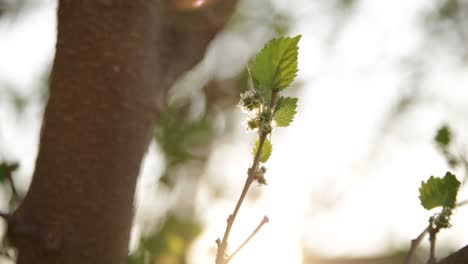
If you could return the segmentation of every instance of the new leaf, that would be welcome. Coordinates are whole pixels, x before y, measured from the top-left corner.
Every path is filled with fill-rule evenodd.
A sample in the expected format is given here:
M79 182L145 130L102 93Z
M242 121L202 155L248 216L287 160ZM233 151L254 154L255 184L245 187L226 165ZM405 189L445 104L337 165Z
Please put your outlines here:
M431 176L427 182L422 182L421 186L419 189L420 194L419 198L423 207L428 210L430 210L436 207L440 206L453 209L455 207L457 194L460 186L460 183L455 176L451 172L447 172L443 178Z
M267 101L272 91L279 91L288 87L294 79L297 73L298 43L301 37L300 35L297 36L292 38L288 37L283 37L278 39L274 39L267 43L263 49L257 54L253 63L250 68L250 74L251 74L255 89L259 91Z
M284 127L289 126L289 125L293 120L296 113L297 103L298 99L297 98L285 97L280 97L276 105L275 111L273 115L273 120L275 121L276 125L280 127Z
M267 139L265 139L259 159L260 162L265 163L269 158L271 154L272 150L272 146L271 142ZM252 152L254 156L257 154L259 147L260 140L257 140L254 147Z

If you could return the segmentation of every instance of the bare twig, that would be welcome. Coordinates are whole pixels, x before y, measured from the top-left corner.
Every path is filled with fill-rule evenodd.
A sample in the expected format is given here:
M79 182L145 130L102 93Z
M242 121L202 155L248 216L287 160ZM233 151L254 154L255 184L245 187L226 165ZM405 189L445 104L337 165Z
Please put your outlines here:
M468 198L467 200L463 200L463 201L457 203L456 206L457 207L461 207L467 205L468 205Z
M427 233L428 233L430 227L428 226L419 234L417 238L413 239L411 242L411 246L407 256L404 263L406 264L410 264L411 262L411 260L415 253L416 249L422 241Z
M267 216L264 216L264 217L257 227L256 228L251 234L236 250L227 258L226 262L228 263L234 256L238 254L243 247L257 234L264 224L268 223L269 220Z

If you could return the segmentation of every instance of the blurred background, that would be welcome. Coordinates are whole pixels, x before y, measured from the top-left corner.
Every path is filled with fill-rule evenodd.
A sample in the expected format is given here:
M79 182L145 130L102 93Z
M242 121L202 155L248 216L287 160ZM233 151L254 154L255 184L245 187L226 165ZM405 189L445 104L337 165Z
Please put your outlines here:
M243 241L266 215L271 220L231 263L289 263L294 264L401 263L410 243L426 226L431 214L419 205L418 188L430 175L443 176L450 166L433 141L437 128L448 123L454 134L454 152L464 156L468 142L468 45L468 0L415 0L411 1L339 0L318 1L302 0L243 0L226 28L211 44L202 62L181 78L171 90L167 106L155 128L154 138L143 163L135 200L135 217L128 263L197 264L213 263L216 250L215 240L223 235L227 216L231 213L244 183L255 135L245 131L245 117L237 106L239 93L249 88L246 67L253 56L270 39L277 36L302 34L299 53L299 75L289 93L299 98L298 114L290 127L275 130L272 136L274 151L267 165L267 186L254 186L234 225L230 245L234 248ZM34 167L43 111L47 98L48 77L53 59L56 33L55 0L0 0L0 162L19 162L19 168L12 174L19 197L26 193ZM442 231L438 237L437 255L441 256L468 244L468 209L459 208L454 216L451 229ZM12 190L5 182L0 188L0 208L7 211L12 205ZM429 244L425 240L417 255L417 263L425 263ZM453 172L463 181L466 168L456 167ZM465 187L460 193L459 200L468 198Z

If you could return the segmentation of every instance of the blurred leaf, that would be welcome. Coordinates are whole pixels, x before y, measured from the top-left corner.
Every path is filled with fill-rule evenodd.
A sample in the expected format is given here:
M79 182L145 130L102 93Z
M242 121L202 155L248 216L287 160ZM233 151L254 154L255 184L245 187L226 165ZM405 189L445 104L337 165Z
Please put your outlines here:
M289 126L293 119L296 113L297 103L298 99L297 98L285 97L280 97L277 103L273 117L274 121L275 121L277 126L281 127L285 127Z
M458 12L460 5L459 0L445 0L443 4L440 6L439 13L440 18L444 19L453 18L455 17Z
M272 19L270 27L275 31L276 35L280 35L278 36L284 35L291 31L291 25L293 25L295 19L289 14L288 14L277 13L272 15Z
M144 260L143 261L143 256L139 254L132 254L128 256L127 257L127 262L125 263L130 264L142 264Z
M144 260L148 258L154 261L150 263L174 263L181 264L186 263L185 257L188 247L191 243L201 232L201 226L197 223L190 220L183 219L172 214L165 219L164 223L158 231L142 238L140 242L140 246L137 251L128 256L127 261L128 264L144 264Z
M265 141L263 145L259 160L260 162L265 163L269 158L271 154L272 150L272 146L271 142L267 139L265 139ZM255 158L255 156L258 151L260 140L257 140L254 147L252 152L254 156Z
M178 234L177 233L173 233L168 236L168 249L169 253L176 255L180 255L183 254L185 246L185 242L183 238Z
M300 35L292 38L288 37L283 37L278 39L274 39L268 42L260 52L256 56L253 63L250 68L250 71L255 88L263 95L267 103L269 98L268 94L272 91L279 91L284 89L289 86L294 79L298 70L297 67L298 43L301 37Z
M431 176L427 182L422 182L421 186L419 189L420 194L419 197L422 205L425 209L430 210L436 207L441 206L445 208L454 208L455 206L457 194L460 186L460 183L455 176L451 172L447 172L443 178Z
M338 4L340 7L348 9L352 7L356 4L357 1L355 0L339 0L338 3Z
M6 179L7 175L13 172L18 169L19 165L19 164L14 162L14 163L13 163L4 162L0 163L0 182L2 182Z
M166 186L170 187L174 187L171 185L174 183L172 183L169 171L166 170L159 179L159 182Z
M205 146L212 136L213 132L213 128L209 119L206 116L196 120L187 120L187 116L186 109L178 109L168 105L161 114L155 129L155 137L158 143L161 147L167 159L170 166L174 166L196 157L189 151L198 146Z
M452 134L450 128L446 125L444 125L438 130L434 139L436 143L442 147L446 147L450 144L452 136Z

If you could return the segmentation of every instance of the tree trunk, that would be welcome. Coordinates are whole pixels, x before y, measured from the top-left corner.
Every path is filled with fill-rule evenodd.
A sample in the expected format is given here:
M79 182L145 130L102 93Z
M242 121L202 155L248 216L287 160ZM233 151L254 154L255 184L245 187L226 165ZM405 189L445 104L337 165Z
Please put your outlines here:
M165 98L165 93L177 77L201 59L207 45L218 30L225 24L235 4L234 0L212 1L209 5L199 9L181 10L169 2L149 0L60 0L58 11L58 32L56 52L50 83L50 95L45 111L36 167L30 188L23 202L8 220L8 237L18 249L18 264L94 264L116 264L125 262L132 219L132 209L135 185L141 161L152 135L153 126Z

